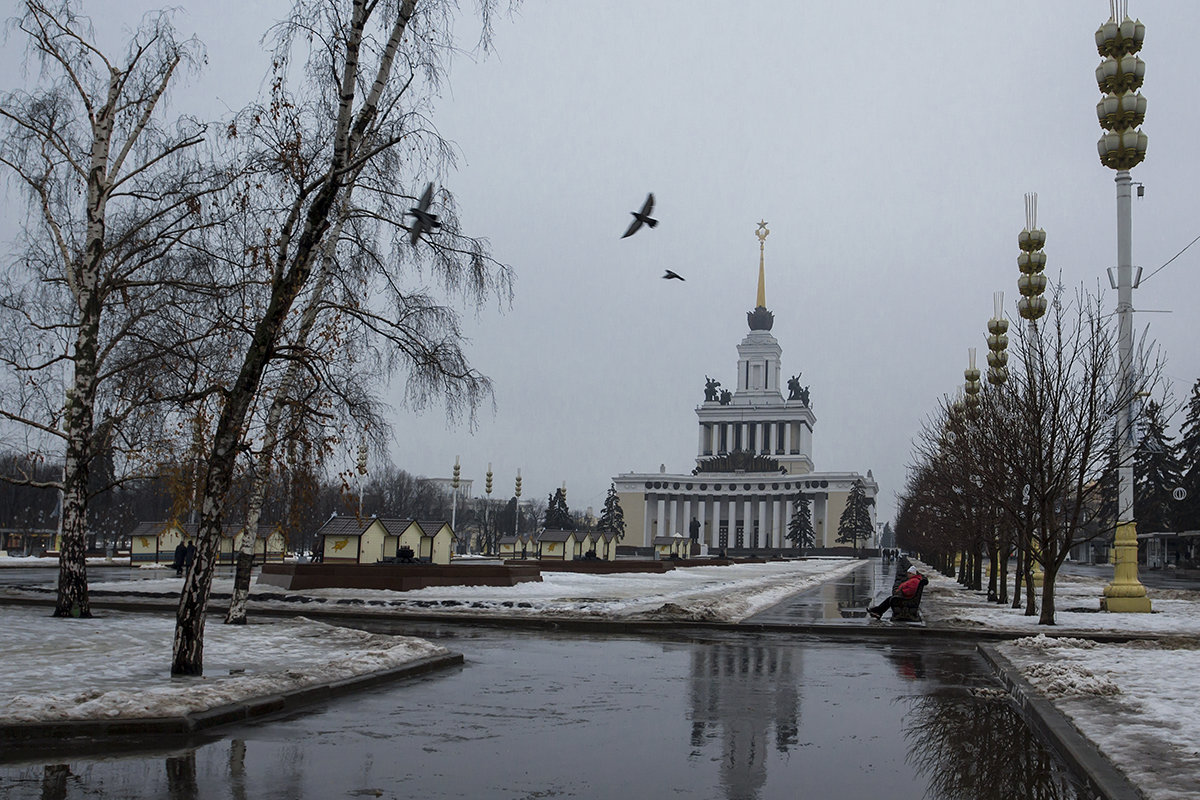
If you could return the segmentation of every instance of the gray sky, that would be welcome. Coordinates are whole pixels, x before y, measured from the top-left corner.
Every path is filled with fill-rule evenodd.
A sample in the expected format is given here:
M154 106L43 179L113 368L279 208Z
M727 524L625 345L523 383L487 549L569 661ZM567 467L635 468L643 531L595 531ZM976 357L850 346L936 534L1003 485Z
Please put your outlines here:
M476 430L446 424L438 406L419 416L397 409L393 461L414 474L448 476L457 454L479 492L490 460L499 497L507 496L520 466L525 496L542 499L565 480L571 508L600 507L611 476L625 471L687 471L693 468L705 374L732 386L737 352L755 296L758 256L755 223L767 220L766 293L788 376L802 371L817 417L813 455L817 470L872 470L880 485L880 520L891 517L917 431L940 397L961 385L969 346L980 348L996 289L1015 317L1017 234L1024 225L1024 192L1037 191L1050 279L1108 289L1104 270L1115 262L1115 174L1098 163L1094 32L1109 14L1108 2L767 2L525 0L516 16L498 20L493 55L457 58L435 122L462 151L460 170L445 182L458 197L466 232L491 239L494 254L517 272L513 307L466 314L473 364L495 381L497 411L482 413ZM1150 274L1200 234L1197 193L1200 161L1191 150L1200 122L1192 60L1200 4L1187 0L1132 0L1130 13L1146 22L1148 160L1132 172L1147 190L1134 204L1134 262ZM174 103L213 114L246 103L268 65L257 39L288 2L183 0L179 26L206 42L210 66ZM1134 292L1136 308L1173 311L1135 317L1163 347L1176 398L1183 399L1200 373L1193 311L1200 300L1200 243ZM656 193L659 228L618 239L648 190ZM98 19L152 3L96 0L86 7ZM464 23L461 44L471 49L477 30ZM664 267L684 275L686 282L660 280ZM2 61L15 59L11 39Z

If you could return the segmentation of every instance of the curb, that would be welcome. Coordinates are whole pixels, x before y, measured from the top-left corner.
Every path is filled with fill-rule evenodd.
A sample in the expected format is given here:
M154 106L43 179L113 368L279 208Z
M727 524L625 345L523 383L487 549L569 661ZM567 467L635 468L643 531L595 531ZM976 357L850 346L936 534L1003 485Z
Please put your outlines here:
M51 750L73 749L80 744L79 739L133 739L140 740L189 737L220 726L252 720L301 707L389 682L463 664L465 656L457 651L428 656L391 668L348 678L318 683L271 695L262 695L233 703L171 717L98 719L0 724L0 762L18 760L26 756L39 756ZM111 749L112 741L98 743Z
M1088 739L1076 728L1074 724L1021 675L1015 666L993 646L979 643L978 650L1014 699L1028 724L1041 735L1059 757L1084 783L1089 792L1105 800L1145 800L1145 795Z

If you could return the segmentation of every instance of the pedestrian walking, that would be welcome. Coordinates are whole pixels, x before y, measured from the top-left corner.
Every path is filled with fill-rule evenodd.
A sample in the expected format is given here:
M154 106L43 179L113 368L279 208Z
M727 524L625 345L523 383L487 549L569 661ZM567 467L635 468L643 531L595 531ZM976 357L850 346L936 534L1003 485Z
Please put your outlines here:
M172 565L176 573L176 577L182 577L185 564L186 554L186 546L182 539L175 549Z

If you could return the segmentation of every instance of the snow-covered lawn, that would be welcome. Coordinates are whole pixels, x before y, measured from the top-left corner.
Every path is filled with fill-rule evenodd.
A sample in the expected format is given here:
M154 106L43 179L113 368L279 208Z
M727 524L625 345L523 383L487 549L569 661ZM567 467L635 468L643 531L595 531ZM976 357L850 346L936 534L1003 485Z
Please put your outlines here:
M1108 579L1088 576L1059 576L1055 588L1055 627L1038 625L1039 615L1025 616L1024 610L986 603L985 594L964 589L956 581L929 570L930 584L926 587L921 608L922 615L930 625L946 625L1063 636L1078 632L1104 632L1167 635L1200 635L1200 591L1163 590L1147 589L1154 611L1149 614L1099 612L1099 602Z
M1000 645L998 649L1123 772L1150 797L1159 800L1182 800L1200 797L1200 683L1193 679L1200 656L1200 642L1185 639L1168 645L1155 643L1101 644L1081 638L1049 638L1040 634Z
M284 601L284 595L312 597L312 607L353 607L356 611L384 613L411 611L500 616L543 616L618 619L679 619L735 622L777 603L787 597L858 568L864 563L859 560L835 558L681 568L662 573L634 573L598 575L563 572L543 572L541 582L524 582L511 587L465 586L434 587L404 592L380 590L319 589L291 592L257 582L252 588L252 607L297 608L297 603ZM171 576L151 579L90 584L92 591L151 593L177 597L182 580ZM232 578L217 578L213 584L213 593L228 594L232 588Z
M113 718L150 718L179 715L311 685L396 667L414 660L448 652L442 647L418 638L372 634L303 618L252 622L244 627L208 622L205 637L205 676L198 678L172 678L169 673L174 616L105 612L93 619L49 621L46 608L0 607L0 641L6 698L0 709L0 723Z

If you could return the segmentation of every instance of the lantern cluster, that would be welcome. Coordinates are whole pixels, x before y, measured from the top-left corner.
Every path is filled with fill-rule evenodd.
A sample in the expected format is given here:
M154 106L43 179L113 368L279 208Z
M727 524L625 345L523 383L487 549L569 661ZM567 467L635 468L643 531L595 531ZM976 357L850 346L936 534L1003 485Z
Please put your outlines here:
M1146 100L1139 92L1145 76L1145 63L1135 55L1142 48L1146 27L1139 21L1132 20L1127 15L1118 23L1115 7L1114 14L1096 31L1095 38L1098 52L1104 59L1096 70L1097 85L1106 96L1097 104L1097 115L1101 126L1105 131L1098 143L1099 157L1104 166L1117 170L1128 170L1145 160L1148 137L1137 128L1145 120Z
M989 350L987 357L988 365L987 381L994 386L999 386L1006 382L1008 375L1007 365L1008 359L1007 349L1008 341L1007 333L1008 322L1003 315L1003 292L996 292L994 297L995 307L993 318L988 321L988 335L986 339Z
M1017 260L1021 274L1018 280L1018 289L1021 295L1018 305L1019 314L1023 319L1034 321L1042 317L1046 311L1047 303L1043 295L1047 285L1047 278L1043 273L1046 263L1046 256L1043 249L1046 239L1045 231L1036 227L1037 199L1036 193L1030 193L1025 195L1026 213L1026 228L1019 233L1019 247L1021 251Z
M969 366L964 372L965 383L964 388L964 406L969 417L974 418L978 413L981 399L979 395L982 389L982 384L980 380L981 372L976 366L976 348L971 347L969 351Z

